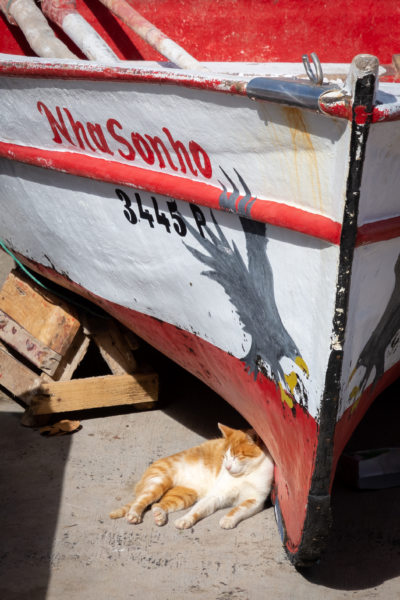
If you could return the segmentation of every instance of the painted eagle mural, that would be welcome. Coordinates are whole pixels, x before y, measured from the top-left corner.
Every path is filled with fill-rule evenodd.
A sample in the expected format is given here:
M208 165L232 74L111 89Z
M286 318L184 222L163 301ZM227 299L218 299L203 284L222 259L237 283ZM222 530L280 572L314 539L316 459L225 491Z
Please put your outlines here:
M350 382L355 374L360 368L364 368L364 372L361 379L360 383L352 389L350 396L355 400L355 406L357 405L360 398L366 387L372 373L374 372L374 376L371 384L371 392L383 375L385 370L384 363L386 350L391 343L399 344L400 320L400 254L394 266L395 282L393 290L387 305L379 321L360 354L350 377Z
M299 366L302 374L308 377L308 368L297 346L283 324L275 301L273 273L267 254L266 225L240 216L240 222L246 239L247 265L233 240L229 243L219 225L211 209L210 211L215 231L208 226L204 226L207 236L203 236L187 222L188 229L203 249L203 252L185 243L185 246L196 258L209 268L201 274L214 280L222 286L238 314L244 330L251 338L251 345L246 355L240 358L247 367L250 374L256 379L259 372L274 380L281 390L282 399L293 409L293 398L307 408L307 395L303 381L294 370L286 374L280 362L286 357ZM224 209L228 208L226 189L223 193Z

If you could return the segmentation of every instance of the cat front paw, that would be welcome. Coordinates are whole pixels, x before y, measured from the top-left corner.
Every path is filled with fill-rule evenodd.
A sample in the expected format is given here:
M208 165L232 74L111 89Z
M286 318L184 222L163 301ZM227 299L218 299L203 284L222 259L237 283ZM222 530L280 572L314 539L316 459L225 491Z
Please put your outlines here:
M157 505L153 505L152 507L152 511L155 523L158 526L164 526L167 521L167 514L166 512L161 506Z
M219 524L221 528L226 529L231 529L235 527L237 525L236 524L235 520L231 517L227 515L226 515L220 519Z
M142 518L140 514L139 514L134 510L130 509L126 515L126 518L129 523L134 524L138 524L142 522Z
M187 529L193 526L195 522L195 520L192 516L188 515L186 515L182 517L176 520L175 520L174 524L176 528L181 529Z

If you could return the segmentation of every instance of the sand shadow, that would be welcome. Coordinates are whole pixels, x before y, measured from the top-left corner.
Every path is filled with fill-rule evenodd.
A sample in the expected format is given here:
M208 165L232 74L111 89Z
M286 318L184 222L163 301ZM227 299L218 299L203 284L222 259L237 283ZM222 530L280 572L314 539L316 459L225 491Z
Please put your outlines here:
M71 440L71 436L66 436L49 439L42 437L37 430L25 428L20 425L21 412L0 412L0 450L2 458L0 465L0 504L1 524L0 549L0 597L6 600L45 600L47 592L52 560L52 550L62 493L64 469L68 457ZM0 403L8 402L0 393Z

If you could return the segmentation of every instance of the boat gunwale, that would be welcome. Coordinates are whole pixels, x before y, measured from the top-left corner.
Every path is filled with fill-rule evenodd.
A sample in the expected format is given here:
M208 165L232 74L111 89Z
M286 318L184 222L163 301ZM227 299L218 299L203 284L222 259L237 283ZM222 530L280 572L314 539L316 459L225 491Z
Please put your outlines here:
M151 67L134 67L122 64L108 65L102 65L98 63L81 62L61 59L54 60L22 57L11 55L0 54L0 76L71 80L113 81L117 82L166 84L177 85L190 88L203 89L225 93L246 96L247 79L236 75L214 73L210 71L200 72L184 71L176 68L168 70L162 64L158 70ZM3 56L10 56L10 60L4 60Z
M178 69L170 63L159 63L159 69L146 65L146 62L154 65L153 61L143 61L143 66L125 64L103 65L93 62L64 59L47 59L4 54L0 54L0 76L70 80L113 81L118 82L175 85L188 88L248 97L253 101L283 104L290 106L299 106L297 99L292 100L290 86L297 85L309 89L309 94L315 97L315 101L300 107L331 117L352 121L352 106L348 98L326 103L323 94L337 86L333 80L318 86L297 74L275 74L271 75L226 73L210 71L187 71ZM400 101L395 102L375 104L372 109L371 122L375 124L391 121L400 120ZM265 81L266 87L269 80L275 88L277 80L288 86L288 92L274 98L267 94L265 99L254 96L254 84L261 79ZM275 65L294 65L298 68L298 63L260 63ZM359 119L365 119L365 115L361 115ZM332 79L336 75L329 75Z

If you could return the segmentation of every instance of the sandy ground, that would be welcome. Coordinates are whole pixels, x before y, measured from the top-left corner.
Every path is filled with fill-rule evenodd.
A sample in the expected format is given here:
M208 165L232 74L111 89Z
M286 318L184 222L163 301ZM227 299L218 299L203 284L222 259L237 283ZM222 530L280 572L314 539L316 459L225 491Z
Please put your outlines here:
M370 598L393 600L400 598L400 488L371 492L359 492L346 488L339 480L335 483L332 501L334 521L327 549L319 564L306 571L299 572L291 566L282 548L271 506L233 530L223 530L218 527L219 514L211 516L187 531L177 531L171 523L157 529L148 513L140 526L133 526L122 520L113 521L108 518L109 511L130 499L131 489L145 467L154 459L191 446L217 434L216 421L239 427L243 421L226 403L199 382L155 353L154 362L160 362L161 384L160 409L144 412L94 412L81 416L83 428L72 436L45 438L35 429L21 427L22 408L6 394L0 392L0 520L0 599L5 600L123 600L130 599L185 600L189 598L205 600L280 600ZM376 401L352 439L351 446L357 448L399 444L399 385ZM10 266L10 261L0 253L0 285Z

